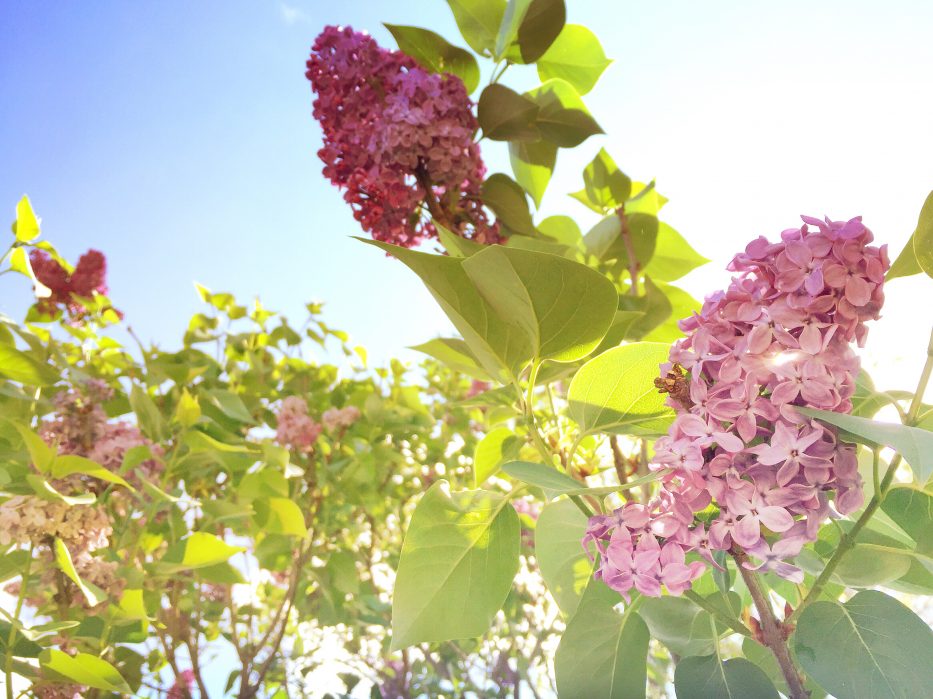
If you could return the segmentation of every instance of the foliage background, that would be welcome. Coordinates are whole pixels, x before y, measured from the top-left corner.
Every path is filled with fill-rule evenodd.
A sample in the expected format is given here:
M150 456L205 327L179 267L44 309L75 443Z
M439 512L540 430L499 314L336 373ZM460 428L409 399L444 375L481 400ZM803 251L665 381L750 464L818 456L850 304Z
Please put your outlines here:
M0 112L0 201L12 202L28 191L48 224L45 233L72 260L92 241L110 257L112 292L141 338L166 344L177 337L175 317L157 312L167 305L186 318L199 309L191 280L247 298L256 294L291 318L302 318L302 301L315 295L378 363L450 326L417 279L347 238L359 230L339 194L320 177L318 126L310 116L310 90L302 72L307 51L320 26L343 23L369 30L383 46L395 45L380 21L429 27L450 39L458 34L446 3L435 0L391 4L374 0L334 3L312 0L129 4L114 0L90 5L12 1L0 8L2 21L18 27L0 46L0 89L16 106ZM723 264L752 237L791 226L800 212L842 218L861 213L876 234L898 252L914 227L917 202L924 200L933 174L933 133L926 124L933 107L928 77L933 51L926 32L933 21L933 6L921 0L857 2L717 3L714 9L681 0L662 3L569 2L568 21L593 27L614 62L585 101L608 133L562 154L544 204L544 215L566 210L588 224L586 209L561 195L579 188L579 171L603 145L633 177L660 177L658 187L671 199L664 216L713 262L687 278L682 285L696 297L723 285ZM920 368L915 356L902 369L890 363L923 344L933 309L911 305L921 282L908 278L890 287L885 316L873 333L871 351L887 358L883 365L865 364L882 385L901 386L901 371L913 380ZM0 289L0 311L15 316L28 300L28 290ZM491 172L509 170L504 147L486 143L483 152ZM399 313L386 312L383 289L391 288ZM510 71L510 84L521 88L521 68Z

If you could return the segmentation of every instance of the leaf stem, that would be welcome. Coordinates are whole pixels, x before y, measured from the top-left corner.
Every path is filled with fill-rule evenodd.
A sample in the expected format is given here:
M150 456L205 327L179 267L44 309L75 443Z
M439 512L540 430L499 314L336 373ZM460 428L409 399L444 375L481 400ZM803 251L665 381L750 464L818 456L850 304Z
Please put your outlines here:
M533 394L540 362L534 359L529 375L527 392L523 394L517 383L514 384L520 401L525 422L533 443L547 465L554 467L554 455L548 447L537 426L533 410ZM570 500L588 517L593 516L593 511L585 504L580 496L574 495L569 495ZM598 508L598 503L593 505Z
M498 82L509 67L512 63L505 61L504 65L498 73L493 75L491 79L490 84L494 84ZM493 68L494 73L498 65Z

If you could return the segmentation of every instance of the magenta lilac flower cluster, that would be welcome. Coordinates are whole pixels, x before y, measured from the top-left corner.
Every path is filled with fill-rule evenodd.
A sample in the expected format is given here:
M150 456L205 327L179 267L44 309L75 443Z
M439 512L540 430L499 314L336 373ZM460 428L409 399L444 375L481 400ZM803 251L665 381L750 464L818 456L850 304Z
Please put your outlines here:
M318 154L325 163L324 173L332 183L344 189L344 199L350 204L359 223L377 239L408 247L436 234L431 215L463 236L486 242L498 241L497 225L490 224L479 197L485 169L474 136L478 126L465 87L457 76L428 73L402 52L383 49L368 35L346 27L329 26L316 38L305 72L317 96L313 104L313 113L323 129L324 143Z
M737 552L746 568L768 570L796 582L802 581L802 570L788 562L816 537L821 523L835 511L846 515L858 509L864 501L854 446L839 442L834 431L800 414L795 405L848 413L860 364L851 343L864 344L867 320L878 318L883 299L883 279L889 264L885 247L870 246L873 236L858 218L841 222L803 217L804 226L784 231L778 244L760 237L733 259L728 268L736 274L727 290L708 296L701 312L679 323L686 336L672 347L669 363L660 368L668 377L657 382L678 414L667 436L656 440L653 470L665 469L660 492L649 504L628 503L611 514L592 517L584 542L596 542L602 556L597 576L626 597L633 587L644 595L659 596L663 585L670 594L681 594L706 568L702 560L687 561L691 551L714 566L713 551Z

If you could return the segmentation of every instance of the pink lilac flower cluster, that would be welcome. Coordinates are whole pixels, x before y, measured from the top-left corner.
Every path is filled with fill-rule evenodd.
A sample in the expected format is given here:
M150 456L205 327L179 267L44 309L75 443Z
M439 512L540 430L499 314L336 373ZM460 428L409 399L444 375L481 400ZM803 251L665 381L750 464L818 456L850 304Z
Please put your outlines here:
M50 500L31 495L16 495L0 503L0 546L31 544L37 547L39 558L48 564L41 576L43 590L56 589L55 570L50 542L59 538L68 549L79 575L103 590L112 598L120 597L126 581L118 575L118 563L106 560L101 554L108 546L112 532L111 514L99 504L69 505L59 500ZM41 424L39 432L44 441L63 455L73 454L89 458L112 471L120 471L127 449L145 445L155 458L146 459L136 467L145 478L156 476L162 467L159 446L150 444L133 424L109 421L102 405L113 396L112 390L103 382L92 379L81 386L58 394L54 400L55 415ZM101 480L78 474L52 481L51 485L62 494L101 492L107 484ZM119 488L111 494L110 505L118 512L128 510L128 498ZM139 478L135 470L124 477L139 486ZM27 600L38 608L44 600L41 595ZM106 600L92 609L98 611L106 607ZM74 587L75 597L83 602L83 598Z
M34 696L38 699L83 699L86 691L85 687L81 685L53 683L37 683L30 688Z
M78 390L70 390L59 394L55 399L55 417L43 422L39 431L45 442L56 448L59 454L73 454L86 457L113 471L120 471L127 451L135 447L147 446L155 458L145 460L136 467L147 478L156 477L164 467L159 459L162 454L162 448L149 442L135 425L125 421L109 421L102 405L113 397L113 391L101 380L89 380ZM103 483L91 478L87 484L91 490L103 487ZM135 472L125 475L130 482L139 485Z
M839 442L835 432L795 410L796 405L849 413L859 362L851 343L864 344L867 320L878 318L883 301L883 279L889 264L885 247L870 246L873 236L858 218L842 222L803 217L804 226L784 231L778 244L760 237L733 259L728 268L736 274L727 290L708 296L700 312L679 323L687 336L673 345L659 386L678 415L667 435L656 441L652 469L664 471L660 493L647 505L630 502L611 514L591 518L584 543L595 542L602 556L597 576L626 597L633 587L644 595L681 594L705 569L705 562L686 560L690 551L716 567L713 551L738 552L746 568L771 571L796 582L803 581L803 572L788 561L817 536L821 523L831 516L830 495L836 512L847 515L862 506L863 495L854 446Z
M315 442L324 428L308 415L308 406L305 400L297 396L289 396L283 400L277 416L277 423L276 440L282 445L303 452L310 452Z
M355 423L361 416L360 410L354 406L347 406L343 408L330 408L322 414L321 419L324 428L329 432L342 431L347 429Z
M344 196L359 223L377 239L411 248L437 232L425 209L463 236L490 243L498 240L497 225L490 224L479 196L485 170L478 145L473 140L478 125L463 82L455 76L428 73L402 52L383 49L367 34L344 27L327 26L314 42L306 73L316 95L312 112L323 128L324 144L318 153L325 164L324 173L332 183L346 190Z
M192 697L192 691L195 681L195 677L194 672L190 669L186 669L179 674L174 683L166 693L166 699L186 699Z

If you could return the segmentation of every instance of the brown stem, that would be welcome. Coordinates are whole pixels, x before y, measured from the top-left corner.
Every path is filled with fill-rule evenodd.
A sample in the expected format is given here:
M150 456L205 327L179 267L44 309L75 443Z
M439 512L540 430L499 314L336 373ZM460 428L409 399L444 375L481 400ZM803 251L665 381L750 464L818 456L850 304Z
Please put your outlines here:
M617 436L613 435L609 437L609 441L613 457L613 463L620 485L624 484L627 480L628 476L626 459L622 453L619 445Z
M164 633L156 626L154 628L162 646L166 659L177 680L181 674L176 661L174 649L168 641Z
M456 227L438 200L435 194L428 174L423 164L420 162L415 171L416 180L426 194L424 200L433 219L453 232L457 232Z
M795 666L786 642L783 626L776 618L755 573L742 565L748 559L744 552L738 552L732 551L732 555L747 587L758 612L762 630L762 639L775 656L789 689L791 699L808 699L810 693L804 688L800 673Z
M185 643L188 649L191 663L191 667L199 692L201 699L209 699L209 695L201 673L199 661L199 646L197 639L200 633L199 628L194 628L195 639L186 639Z
M233 599L231 586L226 586L225 591L226 603L230 614L231 624L230 640L234 647L241 665L240 676L240 687L244 686L248 681L250 661L249 655L237 636L237 610Z
M276 656L286 630L291 612L296 596L302 568L310 556L312 549L310 542L296 559L289 587L272 624L269 628L257 647L257 652L264 647L272 635L269 653L265 660L256 670L257 677L254 683L248 683L244 686L241 680L241 689L239 695L240 699L251 699L256 696ZM313 532L309 534L309 538L313 538Z

